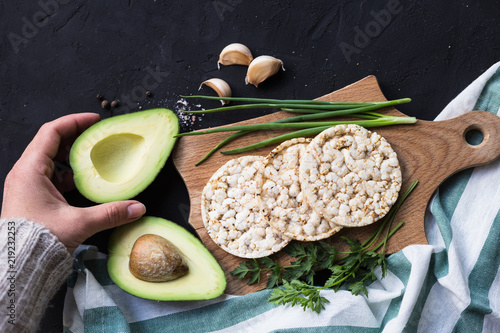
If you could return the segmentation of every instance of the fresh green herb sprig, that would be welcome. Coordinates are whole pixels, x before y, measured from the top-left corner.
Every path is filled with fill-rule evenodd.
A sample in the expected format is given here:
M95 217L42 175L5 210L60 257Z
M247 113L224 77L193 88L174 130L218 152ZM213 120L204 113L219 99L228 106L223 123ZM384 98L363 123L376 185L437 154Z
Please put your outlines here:
M231 131L237 132L228 136L207 153L196 165L200 164L206 160L219 149L240 137L253 132L261 130L292 129L299 129L293 132L287 133L249 145L221 152L225 154L235 154L249 151L297 137L315 135L332 126L339 124L356 124L366 127L374 127L401 124L411 124L417 122L415 117L395 117L372 112L375 110L387 107L410 102L412 99L406 98L381 102L332 102L313 100L288 100L253 98L237 97L229 97L224 100L252 103L195 111L185 111L192 113L209 113L225 111L258 108L275 108L294 113L303 113L303 115L277 120L267 123L242 126L227 126L209 130L181 133L175 137ZM311 120L330 118L339 116L348 116L361 119L359 120L319 122L311 122ZM180 96L184 98L199 98L211 100L220 100L221 97L196 95L194 96Z
M290 304L291 306L300 305L304 310L309 309L319 313L329 301L320 295L321 290L330 289L337 291L344 285L355 295L362 293L368 296L367 285L376 280L375 269L380 266L383 278L387 272L386 249L387 241L402 227L403 221L392 227L395 216L403 203L419 182L415 180L380 223L378 227L371 236L362 243L357 240L346 237L341 237L350 249L345 252L338 252L336 248L323 241L311 242L304 246L297 243L292 243L283 250L288 254L296 259L287 266L280 266L279 262L266 257L243 262L230 273L238 278L249 278L248 284L260 283L262 275L268 275L267 288L275 288L268 300L268 302L278 305ZM322 286L314 286L314 276L318 270L330 270L330 276ZM382 234L382 239L379 243L375 244Z
M301 279L305 280L308 284L313 284L313 280L315 275L318 270L327 269L336 259L338 254L336 248L322 241L314 242L310 242L304 246L298 243L292 243L286 247L283 251L296 260L292 262L287 266L281 266L276 260L266 257L248 260L241 263L230 273L241 279L244 278L249 278L247 284L250 285L261 282L261 276L269 274L266 287L269 289L273 288L283 283L283 281Z

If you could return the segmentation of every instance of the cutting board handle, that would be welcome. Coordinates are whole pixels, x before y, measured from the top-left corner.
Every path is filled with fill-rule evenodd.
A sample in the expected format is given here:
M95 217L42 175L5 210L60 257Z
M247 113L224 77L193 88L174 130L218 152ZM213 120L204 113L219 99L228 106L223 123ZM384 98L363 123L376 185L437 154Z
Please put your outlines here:
M500 156L500 116L484 111L472 111L451 119L440 121L428 121L418 120L414 126L397 126L384 128L376 131L387 138L400 157L400 161L403 174L403 191L415 180L419 180L419 185L408 198L396 216L396 221L405 221L405 227L398 231L397 240L390 239L388 246L388 254L400 250L405 246L411 244L427 244L424 227L424 217L428 203L434 192L446 179L460 171L469 168L486 164L491 162ZM483 137L482 141L475 145L468 142L467 138L470 131L478 131L482 133ZM394 109L394 113L402 114Z
M500 156L500 117L485 111L472 111L458 117L441 121L430 121L418 120L416 124L381 127L372 129L387 139L397 153L401 166L403 177L402 193L414 180L419 180L419 184L402 206L395 218L396 222L405 221L404 226L387 242L386 253L394 253L411 244L427 244L424 226L424 216L430 198L439 185L447 178L459 171L468 168L489 163ZM224 269L228 281L227 294L244 294L265 288L265 281L257 285L248 286L244 280L238 280L229 273L243 260L224 251L213 242L205 228L201 216L201 193L208 180L216 170L235 155L215 154L200 166L193 167L205 154L227 136L227 133L215 133L210 135L182 137L178 142L173 155L175 165L185 182L190 198L190 210L189 221L207 247ZM386 100L374 76L369 76L344 88L323 96L319 99L342 102L355 101L360 102L381 101ZM339 248L344 245L340 237L345 236L362 240L367 239L378 225L374 224L361 228L346 228L327 240ZM229 144L225 149L231 149L269 138L281 132L264 131L253 133ZM268 122L289 117L288 113L280 111L239 123L243 124ZM469 144L466 139L468 133L473 130L480 131L483 135L483 141L477 145ZM398 116L406 116L392 106L381 111L387 114ZM274 256L284 265L291 259L282 251ZM266 155L273 147L264 147L250 154Z
M488 163L500 156L500 117L491 113L483 111L471 111L460 116L443 122L455 128L457 133L457 137L462 139L458 140L461 145L457 147L459 152L468 163L464 163L463 167L472 167ZM473 135L474 132L482 134L482 139L477 143L468 142L473 136L479 139L480 135ZM442 122L436 122L437 125Z

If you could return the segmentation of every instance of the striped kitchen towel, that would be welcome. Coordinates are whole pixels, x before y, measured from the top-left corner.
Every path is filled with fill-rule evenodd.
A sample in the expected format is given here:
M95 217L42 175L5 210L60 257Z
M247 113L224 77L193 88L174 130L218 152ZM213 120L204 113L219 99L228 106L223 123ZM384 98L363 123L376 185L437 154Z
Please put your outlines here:
M224 295L211 301L173 302L160 302L145 300L129 295L113 284L106 270L106 256L92 246L81 246L75 255L77 269L69 279L64 308L64 332L313 332L500 332L500 159L487 165L463 171L453 176L440 186L429 204L425 220L426 234L429 245L412 245L388 257L388 273L371 284L368 289L368 296L362 295L354 296L348 291L323 290L322 295L330 301L320 314L299 307L275 306L266 301L272 291L265 290L243 296ZM448 119L472 110L484 110L498 114L500 106L500 63L497 63L471 84L442 111L436 120Z

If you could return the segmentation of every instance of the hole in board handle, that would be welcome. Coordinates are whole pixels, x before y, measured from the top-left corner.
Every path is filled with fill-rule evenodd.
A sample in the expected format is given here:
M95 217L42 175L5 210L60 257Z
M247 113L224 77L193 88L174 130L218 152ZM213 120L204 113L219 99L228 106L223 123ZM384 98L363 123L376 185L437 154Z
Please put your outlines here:
M479 125L475 124L473 124L466 128L464 132L464 138L467 143L472 146L476 147L482 144L485 140L485 135Z

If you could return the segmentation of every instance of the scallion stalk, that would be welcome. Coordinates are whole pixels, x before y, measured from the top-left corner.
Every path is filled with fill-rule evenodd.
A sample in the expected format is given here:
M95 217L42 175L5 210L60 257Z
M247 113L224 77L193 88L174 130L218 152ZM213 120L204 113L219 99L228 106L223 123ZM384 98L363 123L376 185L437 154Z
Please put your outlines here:
M325 126L323 127L317 127L304 129L284 134L268 139L249 145L241 147L226 151L221 151L222 154L228 155L232 154L236 154L253 150L261 148L267 146L271 144L279 143L291 139L301 137L316 135L332 126Z
M260 103L274 103L297 104L336 105L358 105L375 104L370 102L332 102L317 100L293 100L285 99L287 100L279 99L253 98L241 97L224 97L224 100L241 102ZM195 95L190 95L188 96L184 95L179 96L185 98L197 98L211 100L220 100L220 97L213 96Z
M322 131L333 126L341 124L354 124L368 128L373 127L379 127L400 124L412 124L416 122L416 117L400 117L384 116L383 118L366 120L342 121L325 122L305 123L299 123L294 127L295 123L275 124L270 124L278 127L270 129L275 129L279 127L284 128L301 128L300 125L305 124L304 129L290 133L283 134L273 138L264 140L259 142L237 148L230 150L220 152L227 155L241 153L264 147L268 145L303 136L317 135ZM251 129L248 126L246 130ZM241 126L240 130L245 127ZM316 127L312 125L316 123Z
M196 165L200 164L207 159L216 151L230 142L240 137L258 130L300 129L296 131L287 133L246 146L220 152L224 154L234 154L249 151L297 137L315 135L328 128L340 124L355 124L365 127L375 127L399 124L411 124L416 122L415 117L398 117L380 114L372 111L387 107L410 102L409 98L400 99L381 102L333 102L314 100L288 100L238 97L228 97L224 100L253 103L221 107L205 110L185 111L189 113L208 113L256 108L274 108L295 113L302 113L302 115L277 120L270 123L229 126L178 134L176 137L233 131L237 131L224 139L205 155ZM337 117L339 116L348 116L360 119L354 120L332 121L311 121L327 118ZM199 98L213 100L220 100L220 97L212 96L192 95L194 96L180 96L184 98Z
M344 103L340 104L336 102L331 102L328 104L320 103L322 104L302 103L286 103L282 102L270 103L241 104L241 105L226 106L204 110L194 110L184 111L187 113L201 113L205 114L225 111L229 111L245 109L264 108L275 108L280 109L285 108L292 109L313 110L316 112L332 111L339 110L368 108L368 110L373 110L389 106L411 102L410 98L405 98L401 99L383 102L369 103ZM223 98L226 100L229 98Z
M202 163L206 160L214 153L219 149L226 145L230 142L236 139L249 133L251 132L249 131L239 131L241 132L234 133L231 135L227 137L219 143L213 148L200 160L194 165L197 166Z
M385 126L397 124L411 124L416 122L416 117L405 117L385 116L377 119L341 121L319 122L286 122L277 123L273 122L260 124L252 124L236 126L230 126L220 127L204 130L181 133L175 136L177 137L208 134L212 133L234 131L248 131L265 130L288 129L301 129L319 127L329 127L341 124L354 124L365 127L372 127Z

